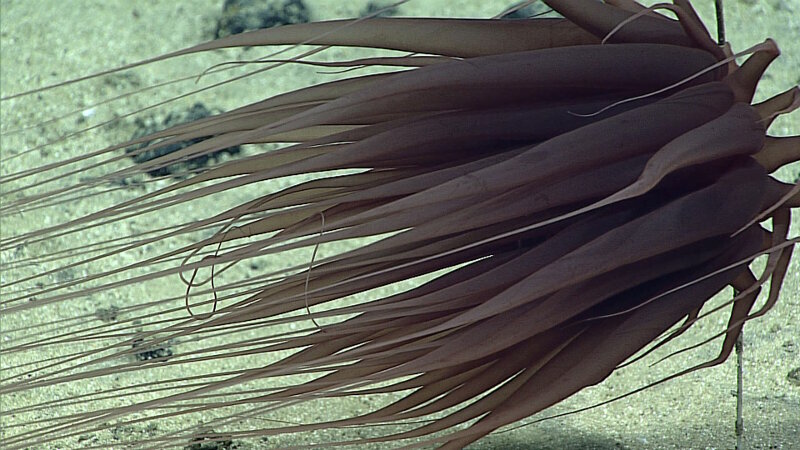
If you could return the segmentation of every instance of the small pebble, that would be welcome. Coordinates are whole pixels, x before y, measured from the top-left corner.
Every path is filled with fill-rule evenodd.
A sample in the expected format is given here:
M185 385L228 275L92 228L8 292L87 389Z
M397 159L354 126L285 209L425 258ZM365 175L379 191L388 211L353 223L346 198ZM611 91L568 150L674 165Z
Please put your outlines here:
M791 383L797 386L800 386L800 367L798 367L788 372L787 376L787 380Z

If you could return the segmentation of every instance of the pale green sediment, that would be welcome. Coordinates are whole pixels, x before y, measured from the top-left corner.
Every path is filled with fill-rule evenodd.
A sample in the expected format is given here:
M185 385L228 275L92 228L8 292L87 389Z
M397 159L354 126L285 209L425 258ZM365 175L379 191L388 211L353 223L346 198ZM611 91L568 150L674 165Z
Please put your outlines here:
M0 2L0 78L3 96L167 52L207 39L222 0L166 1L4 1ZM609 405L490 436L469 448L480 449L617 449L734 448L735 396L735 357L720 366L696 372ZM748 448L800 448L800 388L787 380L787 373L800 366L800 257L795 256L786 279L781 300L769 314L745 326L745 426ZM3 103L1 115L3 133L77 109L128 90L200 71L227 58L250 58L266 54L265 49L187 57L134 70L128 75L103 78ZM739 51L772 36L779 44L783 55L773 64L759 86L758 101L800 83L800 0L725 0L728 39ZM716 355L718 343L687 355L682 354L650 368L653 358L616 373L599 385L585 390L536 417L544 417L607 400ZM284 91L328 79L310 67L293 67L260 75L254 79L202 97L211 107L231 108ZM88 110L56 124L2 137L2 159L56 137L154 102L152 94L144 93L110 107ZM120 125L85 134L78 142L55 145L2 163L0 170L4 175L129 139L133 121L123 120ZM107 304L128 305L143 299L182 295L183 285L171 279L86 298L60 307L54 313L65 315L90 314ZM508 7L513 2L473 0L412 0L400 8L404 15L488 17ZM0 233L5 238L30 228L59 223L94 209L94 204L71 205L48 210L47 215L34 212L2 218ZM352 16L361 10L367 1L307 0L315 19ZM728 317L718 314L699 323L670 350L686 346L720 330ZM51 320L37 309L29 313L15 314L12 322L0 315L0 346L5 342L8 330ZM777 135L800 134L800 112L780 118L769 131ZM2 255L2 263L53 251L53 245L45 242ZM105 226L81 234L81 239L106 239L131 230ZM0 399L0 415L4 409L47 400L11 394ZM1 272L3 283L50 267L42 265ZM297 443L290 438L248 442L241 448L270 448ZM696 0L695 5L713 33L713 0ZM325 415L312 404L304 408L290 410L296 420L308 420ZM231 207L246 198L240 192L219 197L222 204L207 205L212 210ZM0 361L4 367L46 357L33 351ZM87 443L100 445L109 433L71 441L76 449ZM116 430L121 435L146 437L148 432L143 426ZM798 163L781 171L780 177L793 180L800 172ZM92 390L108 380L94 380L68 389ZM363 412L368 407L360 401L343 402L341 407ZM180 91L169 86L158 93L159 100ZM309 261L307 251L292 254L298 264ZM82 276L79 269L51 281L61 281ZM147 227L157 227L150 220L172 221L168 215L148 219ZM337 49L331 58L348 58L353 54ZM792 235L800 234L800 220L795 216ZM12 417L2 416L0 427L17 421ZM121 256L121 261L131 262L142 255ZM174 423L163 423L158 430L168 430ZM208 211L186 211L187 215L199 215ZM273 186L285 186L287 182L279 179ZM148 381L146 374L139 374L137 380ZM332 245L322 252L336 251Z

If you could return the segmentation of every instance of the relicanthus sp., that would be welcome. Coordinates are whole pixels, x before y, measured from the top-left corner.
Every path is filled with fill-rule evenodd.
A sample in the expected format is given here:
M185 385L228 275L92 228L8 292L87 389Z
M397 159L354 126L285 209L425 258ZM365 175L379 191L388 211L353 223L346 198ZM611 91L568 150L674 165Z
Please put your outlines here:
M792 338L796 325L798 273L790 258L796 234L789 215L799 202L795 182L797 81L779 71L774 90L752 94L778 52L774 41L765 41L735 61L704 30L687 2L646 13L632 2L548 1L565 18L469 21L373 18L291 26L225 38L194 53L63 85L57 83L186 47L147 30L157 46L126 51L133 42L113 33L126 49L85 66L19 77L4 64L3 88L2 327L3 448L107 448L110 444L150 448L239 445L256 448L428 446L489 448L593 445L670 446L688 439L691 447L731 441L729 421L692 413L656 429L664 408L702 410L716 417L732 385L714 386L698 365L725 360L744 321L780 307L782 317L752 341L779 351L751 364L771 375L752 382L772 395L776 434L797 426L796 395L784 387ZM198 96L228 111L131 141L131 123L155 109L194 104ZM638 396L505 433L508 428L611 400L685 371L684 375L641 393L667 399L632 412L649 421L606 434L607 411L627 409ZM212 137L146 162L130 158L171 143ZM215 157L202 168L187 161L236 145L245 145L239 157ZM403 15L443 14L411 1L398 6ZM494 5L467 15L489 17L510 5ZM25 62L5 44L3 59ZM136 9L137 23L158 13ZM171 14L196 17L187 7ZM356 16L358 9L329 13ZM710 432L687 432L711 424Z

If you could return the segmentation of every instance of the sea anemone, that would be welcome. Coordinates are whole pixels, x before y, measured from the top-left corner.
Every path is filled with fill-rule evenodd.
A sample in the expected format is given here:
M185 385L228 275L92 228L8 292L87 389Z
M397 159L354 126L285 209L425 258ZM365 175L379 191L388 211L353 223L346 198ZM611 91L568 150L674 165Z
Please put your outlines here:
M798 293L791 212L800 206L800 185L785 174L800 157L800 136L773 136L774 123L800 106L800 90L795 86L761 101L753 101L758 82L780 51L771 38L745 50L715 43L688 0L647 8L631 0L545 0L560 16L517 20L481 19L361 18L285 26L239 34L65 82L25 81L22 90L3 87L2 324L3 448L52 447L106 448L114 442L145 448L245 444L258 448L408 445L461 448L567 400L617 371L696 349L701 359L667 375L657 372L634 393L726 361L744 324L775 307L784 288ZM150 106L183 99L172 81L144 83L122 71L151 64L170 80L187 56L227 48L243 49L235 60L187 68L190 90L213 90L228 111L144 136L85 147L73 142L103 124L122 134L129 113L148 114ZM51 120L11 117L22 101L47 102L50 95L89 83L92 90L70 90L76 97L129 87L124 111L82 96L71 100L81 131L58 129L70 116L53 111ZM241 91L257 96L254 77L278 84L283 93L232 108ZM242 157L214 159L211 167L178 164L235 146L248 146ZM309 69L318 71L312 86L288 87L293 75ZM289 45L288 51L254 57L255 47ZM157 150L185 141L192 143L167 154ZM629 389L604 396L604 402L627 397ZM681 337L703 327L689 347ZM130 158L147 152L159 156L146 160Z

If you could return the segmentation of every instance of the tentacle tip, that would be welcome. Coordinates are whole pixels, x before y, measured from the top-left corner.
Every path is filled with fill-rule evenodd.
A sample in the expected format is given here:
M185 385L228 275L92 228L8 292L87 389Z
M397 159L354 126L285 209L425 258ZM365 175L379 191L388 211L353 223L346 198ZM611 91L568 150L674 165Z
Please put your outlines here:
M774 54L775 56L779 56L781 53L780 49L776 41L771 38L768 38L762 43L764 51L766 51Z

